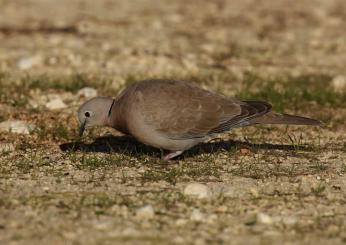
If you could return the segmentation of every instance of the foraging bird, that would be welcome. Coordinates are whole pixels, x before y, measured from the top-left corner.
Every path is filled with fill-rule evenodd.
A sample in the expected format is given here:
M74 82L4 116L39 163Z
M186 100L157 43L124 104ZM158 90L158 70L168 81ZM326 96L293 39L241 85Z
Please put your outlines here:
M234 128L260 124L282 124L305 125L321 125L320 121L304 117L278 113L271 111L272 106L268 102L256 101L243 101L233 98L229 98L203 89L194 84L183 81L167 80L145 80L133 84L128 87L115 99L108 97L96 97L87 101L79 108L78 117L81 124L80 131L80 137L86 128L94 126L109 126L125 134L131 135L142 143L170 152L163 159L169 160L181 154L186 150L211 137Z

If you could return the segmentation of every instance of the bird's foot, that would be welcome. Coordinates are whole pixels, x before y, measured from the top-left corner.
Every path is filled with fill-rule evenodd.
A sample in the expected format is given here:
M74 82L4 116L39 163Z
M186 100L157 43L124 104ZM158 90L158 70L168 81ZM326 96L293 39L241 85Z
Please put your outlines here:
M168 154L162 157L164 158L161 158L165 161L167 161L171 160L176 157L182 154L184 152L182 151L174 151L176 152L171 152Z

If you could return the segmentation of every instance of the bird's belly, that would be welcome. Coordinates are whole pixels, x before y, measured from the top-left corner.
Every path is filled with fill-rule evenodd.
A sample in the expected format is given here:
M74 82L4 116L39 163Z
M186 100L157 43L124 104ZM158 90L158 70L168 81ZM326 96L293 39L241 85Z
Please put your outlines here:
M169 138L168 136L153 129L143 124L142 123L140 127L138 123L137 125L134 129L130 130L130 134L134 137L139 141L147 145L149 145L158 148L167 150L174 151L186 150L203 141L205 139L201 138L198 138L178 140Z
M174 140L167 138L159 136L154 136L150 139L142 139L138 138L138 140L145 144L150 145L157 148L173 151L183 151L188 149L201 142L201 140L191 139L178 140Z

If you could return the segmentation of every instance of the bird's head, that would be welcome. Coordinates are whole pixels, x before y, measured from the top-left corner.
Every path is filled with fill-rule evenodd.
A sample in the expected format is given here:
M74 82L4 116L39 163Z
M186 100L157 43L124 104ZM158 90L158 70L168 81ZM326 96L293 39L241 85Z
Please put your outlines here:
M82 136L85 129L89 127L96 126L106 126L108 121L108 117L110 116L111 111L114 104L114 100L112 98L108 97L96 97L87 101L83 104L80 107L78 111L78 117L80 124L79 134L80 138Z

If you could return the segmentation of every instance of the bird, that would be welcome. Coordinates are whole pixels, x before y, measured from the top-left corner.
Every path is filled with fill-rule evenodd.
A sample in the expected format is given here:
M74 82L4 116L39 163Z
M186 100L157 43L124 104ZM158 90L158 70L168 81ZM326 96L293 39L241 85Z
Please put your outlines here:
M114 128L124 134L133 136L137 141L168 152L162 158L166 161L171 160L192 147L208 139L215 138L217 135L235 128L263 124L314 125L322 125L321 121L305 117L280 113L272 111L272 105L264 101L243 101L236 98L231 98L202 88L195 83L181 80L157 79L150 79L132 83L115 98L109 97L94 97L83 103L78 110L78 118L80 123L79 136L81 138L86 128L97 126L105 126Z

